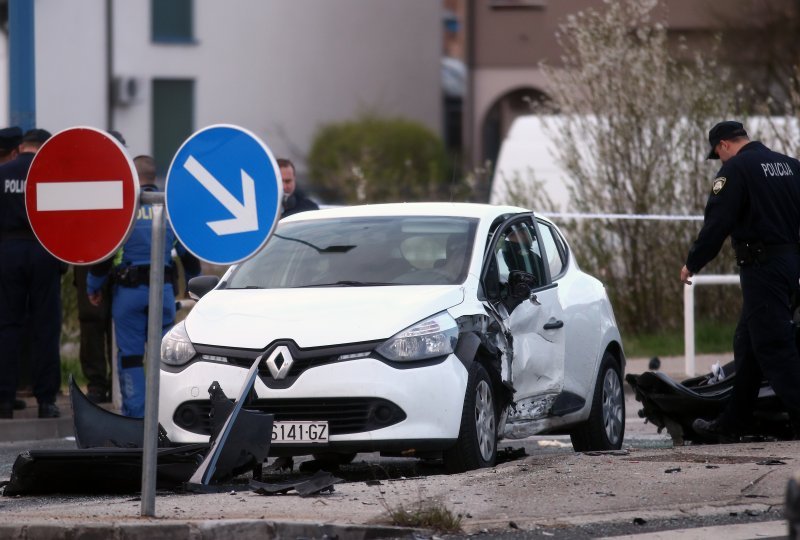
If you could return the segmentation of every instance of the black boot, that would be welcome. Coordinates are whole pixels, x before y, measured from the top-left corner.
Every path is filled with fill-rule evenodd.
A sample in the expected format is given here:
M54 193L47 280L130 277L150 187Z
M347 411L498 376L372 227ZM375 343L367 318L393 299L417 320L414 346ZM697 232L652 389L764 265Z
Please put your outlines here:
M738 435L729 430L723 428L718 418L710 421L698 417L692 424L692 428L695 433L699 435L708 442L715 442L721 444L727 444L739 442Z
M60 411L56 404L51 402L40 402L38 406L38 418L56 418L60 417Z

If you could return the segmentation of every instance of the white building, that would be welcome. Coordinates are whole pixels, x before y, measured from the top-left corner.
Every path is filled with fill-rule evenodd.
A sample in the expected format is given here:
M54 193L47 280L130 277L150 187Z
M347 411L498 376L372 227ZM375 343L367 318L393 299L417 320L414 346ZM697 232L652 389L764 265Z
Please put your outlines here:
M154 154L163 175L176 149L189 134L208 125L223 123L241 125L263 138L275 155L294 159L302 179L305 158L316 130L325 123L354 119L365 112L420 121L436 133L442 133L440 66L442 36L440 0L72 0L68 1L35 0L36 124L54 132L71 126L84 125L121 131L132 154Z

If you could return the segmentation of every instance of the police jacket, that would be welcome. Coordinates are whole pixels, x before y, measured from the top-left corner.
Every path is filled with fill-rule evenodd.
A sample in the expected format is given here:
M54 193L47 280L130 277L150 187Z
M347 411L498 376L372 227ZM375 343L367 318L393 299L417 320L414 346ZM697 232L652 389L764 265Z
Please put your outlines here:
M34 238L25 207L25 190L26 178L35 154L26 152L7 163L0 165L0 182L2 182L2 190L0 190L0 238L6 239L11 238Z
M137 213L133 228L128 238L122 247L112 258L92 266L87 276L87 292L92 294L98 291L106 281L110 272L112 276L127 268L138 270L137 276L142 278L144 285L149 274L149 267L151 258L152 224L153 216L152 205L141 205ZM183 263L187 281L198 274L200 270L199 261L185 249L183 245L178 242L171 227L168 222L165 231L164 253L165 269L165 284L169 283L173 276L168 275L172 270L172 249L175 248ZM157 191L157 187L153 185L142 185L141 191Z
M297 187L294 192L283 202L283 211L281 217L284 217L305 211L314 210L318 210L319 206L314 201L309 198Z
M767 246L785 246L800 243L800 161L771 150L757 140L744 145L737 154L725 162L717 174L705 210L704 224L689 252L686 262L687 269L694 274L698 272L718 254L726 238L730 236L734 247L747 242L760 242Z

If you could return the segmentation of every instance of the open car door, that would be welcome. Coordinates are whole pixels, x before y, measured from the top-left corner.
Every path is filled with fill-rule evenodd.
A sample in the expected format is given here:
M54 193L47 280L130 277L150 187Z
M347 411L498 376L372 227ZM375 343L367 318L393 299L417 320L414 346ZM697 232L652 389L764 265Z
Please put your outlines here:
M490 241L481 275L483 290L490 308L500 320L507 340L506 361L507 369L503 370L504 382L512 384L514 405L508 415L508 423L524 423L542 418L548 414L553 403L564 387L565 345L564 321L556 283L551 282L548 270L543 263L543 250L531 214L511 218L497 229Z

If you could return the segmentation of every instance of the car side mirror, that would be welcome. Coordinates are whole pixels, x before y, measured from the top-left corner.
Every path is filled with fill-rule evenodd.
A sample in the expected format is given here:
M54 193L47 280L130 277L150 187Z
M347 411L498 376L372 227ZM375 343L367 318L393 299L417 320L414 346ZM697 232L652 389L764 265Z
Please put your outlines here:
M191 298L198 300L207 293L216 287L220 280L219 276L211 275L203 275L190 279L188 283L188 291Z

